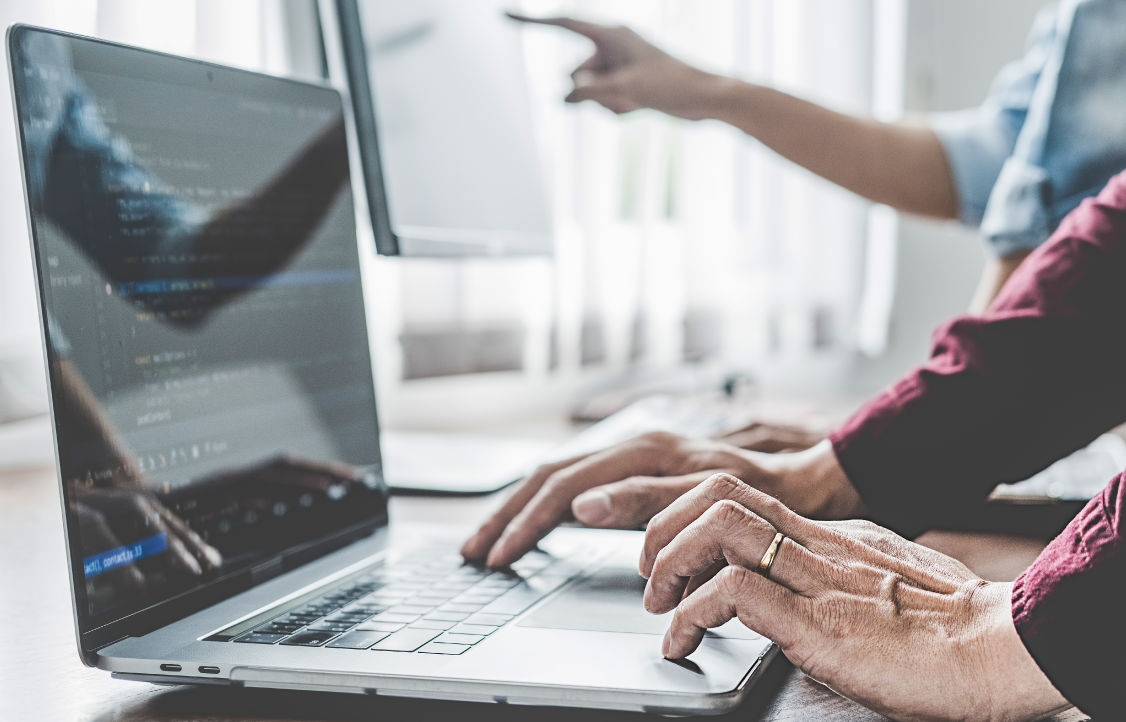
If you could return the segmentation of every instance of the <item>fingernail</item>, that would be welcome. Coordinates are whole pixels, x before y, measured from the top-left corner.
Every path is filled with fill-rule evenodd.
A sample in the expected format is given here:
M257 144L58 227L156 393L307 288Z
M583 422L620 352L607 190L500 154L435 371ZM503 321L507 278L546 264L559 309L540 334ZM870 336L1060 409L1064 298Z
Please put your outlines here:
M671 626L666 632L663 638L662 647L662 655L667 658L669 657L670 648L671 644Z
M611 517L612 513L610 496L604 490L596 489L584 493L575 498L572 504L572 511L578 521L588 525L595 525L603 523Z

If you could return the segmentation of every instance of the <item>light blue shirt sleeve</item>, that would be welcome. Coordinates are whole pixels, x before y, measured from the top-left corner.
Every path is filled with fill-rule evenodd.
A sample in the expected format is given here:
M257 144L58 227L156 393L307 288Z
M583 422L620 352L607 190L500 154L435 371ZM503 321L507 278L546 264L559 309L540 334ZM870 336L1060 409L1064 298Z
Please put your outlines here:
M1028 38L1024 57L1005 66L993 82L987 99L980 107L959 111L933 113L930 122L946 153L958 192L961 222L975 227L981 223L991 194L1005 162L1012 154L1024 123L1038 82L1056 36L1058 8L1051 4L1038 14Z
M1111 177L1126 167L1126 33L1126 3L1121 0L1064 0L1041 11L1033 28L1025 58L1006 67L998 77L985 103L977 109L935 115L933 126L946 151L958 190L963 222L978 225L995 254L1002 256L1036 247L1049 238L1064 217L1084 199L1096 194Z

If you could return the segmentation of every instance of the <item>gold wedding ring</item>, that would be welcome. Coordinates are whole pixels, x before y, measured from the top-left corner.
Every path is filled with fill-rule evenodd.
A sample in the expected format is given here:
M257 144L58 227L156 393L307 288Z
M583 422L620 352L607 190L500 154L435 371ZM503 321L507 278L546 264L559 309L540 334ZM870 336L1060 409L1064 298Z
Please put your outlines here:
M780 531L775 536L759 563L758 567L755 571L762 576L766 578L770 578L771 569L774 562L781 543L785 537Z

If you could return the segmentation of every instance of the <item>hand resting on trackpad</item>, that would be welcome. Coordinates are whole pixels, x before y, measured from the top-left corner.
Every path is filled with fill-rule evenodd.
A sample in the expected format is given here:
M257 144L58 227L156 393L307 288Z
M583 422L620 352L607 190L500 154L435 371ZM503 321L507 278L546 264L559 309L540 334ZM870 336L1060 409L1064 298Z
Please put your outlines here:
M672 612L661 615L652 615L645 611L642 602L646 581L635 569L624 567L606 567L567 588L519 622L517 626L587 631L664 635L672 618ZM759 639L758 635L742 625L737 618L712 631L708 635L736 639Z

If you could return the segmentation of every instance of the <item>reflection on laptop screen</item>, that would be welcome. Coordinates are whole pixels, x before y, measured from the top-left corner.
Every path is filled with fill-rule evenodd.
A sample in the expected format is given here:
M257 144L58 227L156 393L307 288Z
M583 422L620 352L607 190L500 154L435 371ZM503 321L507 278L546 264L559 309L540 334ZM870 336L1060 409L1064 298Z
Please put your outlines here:
M372 381L340 99L332 90L29 28L16 28L11 40L17 103L48 346L61 478L66 491L70 550L84 631L344 532L368 530L385 518Z

